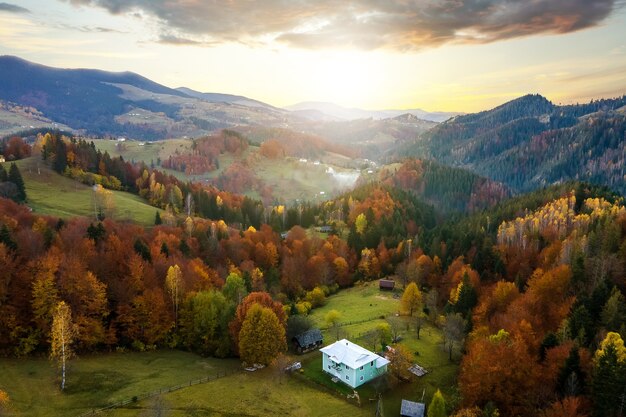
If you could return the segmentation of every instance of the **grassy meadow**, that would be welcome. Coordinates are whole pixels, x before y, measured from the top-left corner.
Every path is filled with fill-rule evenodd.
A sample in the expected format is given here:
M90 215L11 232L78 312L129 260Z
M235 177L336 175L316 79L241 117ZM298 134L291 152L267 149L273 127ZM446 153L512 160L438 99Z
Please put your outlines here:
M238 371L231 375L136 402L99 414L111 417L123 417L155 415L156 409L165 408L169 417L196 416L220 417L273 415L305 417L350 416L372 416L375 410L378 384L374 381L358 388L362 405L358 407L355 400L345 398L353 390L342 383L333 383L330 376L322 371L321 354L317 351L289 358L303 362L303 371L292 375L285 374L273 366L252 373L241 371L238 359L203 358L192 353L164 350L144 353L113 353L81 356L70 362L66 392L61 393L58 386L57 368L45 358L0 359L0 389L7 391L13 403L7 416L18 417L77 416L106 405L223 372ZM436 389L441 389L448 402L454 402L457 364L449 361L446 352L441 349L442 335L438 329L429 325L423 327L419 341L409 318L401 318L404 322L401 343L417 354L414 361L430 371L427 375L412 382L389 387L382 396L386 416L398 415L401 399L429 402ZM375 282L356 286L329 297L326 305L312 312L313 321L321 324L325 313L331 309L341 310L343 323L372 317L395 316L400 303L390 292L381 293ZM340 335L371 349L362 335L384 320L380 318L363 323L342 326ZM334 342L335 338L328 331L324 331L325 345Z
M59 389L57 367L45 358L12 359L0 358L0 387L10 395L12 405L7 416L30 416L34 417L75 416L109 404L163 388L180 384L214 374L239 368L239 361L234 359L223 359L205 358L189 353L178 351L159 351L139 353L120 353L89 355L79 357L69 362L66 392L62 393Z
M441 389L448 402L456 400L456 376L458 364L449 361L447 352L443 350L443 336L441 330L428 323L423 325L418 340L414 322L410 317L396 316L400 309L399 290L392 292L380 291L377 282L361 284L328 297L326 305L312 311L311 315L316 325L324 327L324 317L328 311L335 309L340 312L342 325L339 330L339 338L346 338L370 350L374 349L366 333L389 319L396 320L400 328L401 344L406 346L414 355L414 362L427 369L430 373L409 383L404 383L392 387L383 394L383 402L386 415L399 415L401 400L423 401L428 404L437 389ZM304 376L314 383L344 395L352 392L351 388L341 383L333 383L329 375L323 371L321 354L315 352L307 354L303 359ZM369 401L376 398L376 383L372 382L357 388L363 407L370 408L373 415L377 403ZM328 329L323 331L325 346L337 340L337 334ZM457 359L460 353L456 352ZM381 349L379 344L376 349Z
M77 216L94 217L94 193L91 187L56 173L51 169L36 155L16 162L24 179L28 199L27 204L35 213L66 218ZM124 221L132 221L145 226L153 225L156 211L160 210L151 206L138 196L127 192L113 191L115 208L114 219ZM9 169L9 164L5 163L5 169Z

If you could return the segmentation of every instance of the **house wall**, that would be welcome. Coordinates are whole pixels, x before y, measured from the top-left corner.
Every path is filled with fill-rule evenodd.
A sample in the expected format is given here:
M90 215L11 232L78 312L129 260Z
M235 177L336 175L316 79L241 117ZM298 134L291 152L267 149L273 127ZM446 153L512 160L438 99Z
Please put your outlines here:
M333 362L326 353L323 353L323 370L328 373L338 378L343 382L348 385L354 388L358 386L357 376L355 370L348 367L344 364L339 364L339 367L335 367Z
M355 370L356 374L356 382L358 386L367 382L385 373L386 371L386 365L380 368L376 368L376 364L374 360L374 362L369 362L362 366L363 369L360 367ZM363 377L363 379L360 378Z

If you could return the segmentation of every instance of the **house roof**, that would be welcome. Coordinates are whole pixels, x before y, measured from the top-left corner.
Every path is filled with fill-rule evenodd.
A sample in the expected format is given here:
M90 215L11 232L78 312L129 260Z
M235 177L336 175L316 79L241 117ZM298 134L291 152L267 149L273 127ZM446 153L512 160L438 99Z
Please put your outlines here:
M353 369L355 369L375 360L377 368L387 365L390 361L368 350L345 339L343 339L321 349L319 350L328 355L335 362L344 364Z
M379 282L379 286L383 288L394 288L395 286L395 281L391 280L384 279L380 279Z
M306 346L320 342L322 342L323 338L321 331L318 329L311 329L292 338L301 346Z
M423 417L425 410L425 404L406 400L403 399L401 405L401 410L400 415L404 417Z

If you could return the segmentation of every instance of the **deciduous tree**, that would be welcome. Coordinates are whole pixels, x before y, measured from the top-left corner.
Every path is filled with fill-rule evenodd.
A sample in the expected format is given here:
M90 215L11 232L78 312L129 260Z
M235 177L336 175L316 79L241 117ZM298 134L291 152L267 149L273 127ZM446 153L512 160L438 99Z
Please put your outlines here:
M268 365L282 352L286 351L285 329L274 312L270 309L255 303L249 310L243 323L239 337L239 350L240 356L243 362L249 364L257 364Z
M406 288L402 296L401 302L401 306L404 313L408 313L412 317L413 313L419 310L422 304L422 295L415 282L410 282Z
M64 301L60 301L54 310L51 337L51 347L50 358L58 362L61 372L61 390L65 390L66 380L66 363L73 355L72 345L76 334L74 325L72 319L71 309Z

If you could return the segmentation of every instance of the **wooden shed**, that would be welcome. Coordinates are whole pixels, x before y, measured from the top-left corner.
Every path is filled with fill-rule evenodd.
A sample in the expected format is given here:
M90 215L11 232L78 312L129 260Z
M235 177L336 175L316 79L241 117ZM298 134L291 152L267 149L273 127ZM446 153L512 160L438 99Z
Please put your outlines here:
M323 344L323 337L321 331L318 329L311 329L292 338L292 341L297 352L302 353L315 349L319 347Z
M395 287L395 282L394 280L386 279L380 279L379 282L379 289L382 290L388 290L390 291L394 289Z

